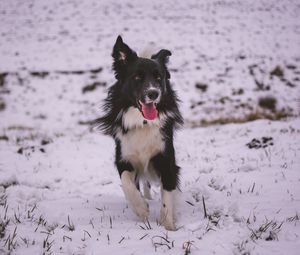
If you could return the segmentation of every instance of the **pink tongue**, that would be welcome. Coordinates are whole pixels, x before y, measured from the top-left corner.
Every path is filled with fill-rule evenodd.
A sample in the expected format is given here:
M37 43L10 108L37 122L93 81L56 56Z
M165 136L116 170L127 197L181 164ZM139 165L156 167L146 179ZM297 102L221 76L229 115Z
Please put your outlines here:
M157 117L158 113L158 112L154 104L155 103L150 103L148 104L142 104L142 111L145 118L149 120L153 120Z

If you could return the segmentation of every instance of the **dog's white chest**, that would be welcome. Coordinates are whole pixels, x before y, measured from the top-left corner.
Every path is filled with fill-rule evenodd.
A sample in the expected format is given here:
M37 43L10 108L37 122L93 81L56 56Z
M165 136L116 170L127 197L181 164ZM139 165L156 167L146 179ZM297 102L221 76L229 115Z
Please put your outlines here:
M156 126L149 126L145 125L143 128L139 128L132 130L128 131L127 133L122 135L121 139L121 150L122 158L127 160L133 164L141 170L147 167L149 160L158 153L164 149L164 142L158 127Z
M123 117L123 122L126 127L130 128L126 134L119 134L118 137L121 143L121 154L122 158L132 163L134 167L141 171L145 170L148 166L149 160L158 153L164 150L164 144L163 138L160 132L160 124L158 119L151 122L149 120L147 124L143 124L144 120L140 112L136 109L130 108L127 112Z

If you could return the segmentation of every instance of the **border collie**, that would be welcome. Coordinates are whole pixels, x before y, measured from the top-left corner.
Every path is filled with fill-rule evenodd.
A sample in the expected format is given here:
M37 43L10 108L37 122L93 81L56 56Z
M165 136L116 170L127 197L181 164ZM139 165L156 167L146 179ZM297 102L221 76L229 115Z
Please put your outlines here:
M93 123L106 134L112 136L115 141L115 164L118 170L125 196L134 212L143 220L147 220L149 215L149 207L144 198L151 199L150 190L152 181L158 181L161 185L161 195L162 199L160 222L167 230L176 230L173 216L174 204L174 193L179 183L179 168L176 163L173 142L174 130L183 124L183 119L178 108L178 99L170 84L170 74L166 65L171 54L169 50L163 49L149 58L138 57L136 52L123 42L122 38L118 36L112 52L114 73L117 81L109 90L103 107L105 114ZM143 196L140 190L140 184L143 188Z

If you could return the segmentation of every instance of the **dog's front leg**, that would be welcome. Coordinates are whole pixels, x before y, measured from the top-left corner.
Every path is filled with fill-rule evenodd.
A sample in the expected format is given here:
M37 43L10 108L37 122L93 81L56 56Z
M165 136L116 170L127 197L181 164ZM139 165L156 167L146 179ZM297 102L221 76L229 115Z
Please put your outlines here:
M134 181L135 177L135 172L133 171L126 171L126 170L122 172L121 177L122 186L125 196L134 212L140 217L143 221L147 219L149 215L149 207L148 205L137 188Z
M176 231L174 219L174 201L175 191L178 185L179 167L175 163L174 150L172 145L169 145L164 153L160 153L151 159L151 161L154 167L159 174L161 178L161 202L162 202L160 214L160 224L164 226L168 230Z
M161 224L168 230L175 231L176 229L174 222L174 198L174 190L172 191L168 191L162 188L161 190L161 194L162 204L160 215L160 224Z

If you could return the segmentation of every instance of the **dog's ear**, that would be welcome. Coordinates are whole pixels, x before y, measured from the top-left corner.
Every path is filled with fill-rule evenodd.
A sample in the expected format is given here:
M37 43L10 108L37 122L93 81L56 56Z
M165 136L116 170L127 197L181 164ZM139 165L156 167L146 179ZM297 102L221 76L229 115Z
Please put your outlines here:
M134 51L129 48L129 46L124 43L120 35L118 37L115 44L113 48L112 56L114 61L113 64L113 68L115 72L116 79L120 79L126 71L126 65L136 60L137 59L137 55Z
M165 49L160 50L157 54L152 55L151 58L152 59L156 60L164 66L166 71L166 78L169 79L170 79L170 74L166 66L167 62L168 64L169 56L171 56L172 55L170 51Z
M169 60L169 56L171 56L172 55L170 51L165 49L160 50L158 53L157 53L151 56L151 59L155 59L159 61L161 63L165 65L168 61Z

